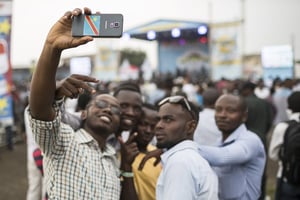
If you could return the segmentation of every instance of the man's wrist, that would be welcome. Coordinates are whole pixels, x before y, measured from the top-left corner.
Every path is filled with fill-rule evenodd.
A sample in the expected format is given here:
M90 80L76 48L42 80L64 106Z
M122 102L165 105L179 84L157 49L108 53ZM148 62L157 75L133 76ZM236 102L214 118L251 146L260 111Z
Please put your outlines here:
M120 170L123 171L131 172L132 171L132 167L131 164L130 164L126 162L122 162L121 160Z
M59 106L60 106L64 103L65 97L62 97L58 99L55 99L55 104Z
M123 178L133 178L134 177L134 173L131 171L125 171L121 170L120 176Z

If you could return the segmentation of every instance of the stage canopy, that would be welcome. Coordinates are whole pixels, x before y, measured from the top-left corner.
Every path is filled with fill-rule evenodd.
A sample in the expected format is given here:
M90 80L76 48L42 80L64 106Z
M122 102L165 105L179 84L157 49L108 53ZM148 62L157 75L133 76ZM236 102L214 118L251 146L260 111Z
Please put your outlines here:
M159 19L136 27L128 30L124 32L123 36L126 37L139 39L146 40L156 40L161 41L177 39L184 39L188 40L189 39L193 40L202 37L208 38L207 37L209 31L208 24L200 22L191 21L173 20L163 19Z

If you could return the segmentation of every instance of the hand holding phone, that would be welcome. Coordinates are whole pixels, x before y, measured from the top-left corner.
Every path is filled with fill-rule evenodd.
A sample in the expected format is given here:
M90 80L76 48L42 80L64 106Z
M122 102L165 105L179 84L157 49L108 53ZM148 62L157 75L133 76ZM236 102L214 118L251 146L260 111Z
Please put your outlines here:
M123 15L121 14L94 14L88 15L82 14L74 17L72 23L72 36L75 37L89 36L94 37L98 37L117 38L121 37L123 32Z

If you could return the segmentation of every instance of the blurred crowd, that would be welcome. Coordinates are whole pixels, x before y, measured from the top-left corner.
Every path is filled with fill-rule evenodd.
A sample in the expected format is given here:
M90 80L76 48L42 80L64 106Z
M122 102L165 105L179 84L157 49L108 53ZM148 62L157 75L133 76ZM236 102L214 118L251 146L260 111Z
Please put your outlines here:
M250 107L248 119L246 123L248 129L258 134L264 145L267 154L268 149L266 139L268 135L274 126L281 122L287 121L292 113L288 108L287 98L294 92L300 91L300 84L299 79L288 79L282 80L279 78L275 79L272 84L267 86L262 79L254 81L237 79L233 80L222 79L217 81L213 81L191 82L189 76L182 77L168 74L154 77L151 81L135 80L129 81L138 85L140 90L143 102L155 106L163 99L170 96L179 95L186 97L189 101L193 103L198 107L199 111L200 120L194 135L194 141L200 144L209 145L216 145L222 136L213 119L214 117L210 110L214 110L214 103L221 94L230 94L241 95L245 97L254 97L261 100L265 103L260 106L260 103L254 100L254 105L251 107L251 100L248 101ZM30 82L20 84L19 82L13 91L15 124L14 133L14 137L18 137L30 139L26 135L24 117L24 110L28 104L29 86ZM73 114L79 118L82 111L86 103L86 92L77 98L65 98L65 107L66 111ZM108 81L90 85L98 92L103 93L113 94L121 82ZM27 168L37 167L35 162L41 156L41 152L34 152L39 154L34 158L32 153L37 147L36 145L29 150L28 161L32 165ZM266 177L264 173L262 181L262 191L261 200L265 195ZM39 184L42 185L42 175L36 172L32 175L39 178ZM155 145L156 140L154 136L152 143ZM257 120L257 113L262 117ZM13 144L9 147L13 150ZM264 115L263 109L267 110ZM207 134L202 134L204 132Z

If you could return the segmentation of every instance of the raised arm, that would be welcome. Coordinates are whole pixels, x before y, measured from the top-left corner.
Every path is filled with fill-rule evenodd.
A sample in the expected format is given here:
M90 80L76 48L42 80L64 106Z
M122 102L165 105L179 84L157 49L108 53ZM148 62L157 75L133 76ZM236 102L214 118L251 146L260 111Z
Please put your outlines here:
M48 34L41 54L37 63L37 66L32 79L30 93L29 103L30 111L33 117L37 119L48 121L53 120L55 116L55 112L52 106L55 96L56 85L55 76L56 72L59 62L61 54L63 50L76 47L87 43L93 40L93 38L89 36L75 38L71 36L71 32L72 18L73 16L82 14L82 10L77 8L72 11L67 12L55 23L51 29ZM85 14L91 14L90 9L84 8Z
M55 95L55 99L59 100L65 97L71 98L78 98L78 96L79 94L85 92L82 90L85 90L91 93L95 93L95 89L91 86L89 86L87 82L99 83L97 82L99 81L94 78L89 76L77 74L73 74L69 76L60 81L56 82L56 88Z

